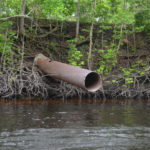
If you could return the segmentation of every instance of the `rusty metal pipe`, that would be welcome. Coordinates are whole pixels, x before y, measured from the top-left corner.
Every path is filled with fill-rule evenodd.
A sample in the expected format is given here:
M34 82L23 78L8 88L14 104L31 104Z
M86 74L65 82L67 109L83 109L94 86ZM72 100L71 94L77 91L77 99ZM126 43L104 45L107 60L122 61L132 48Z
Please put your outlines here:
M95 72L85 69L84 69L77 67L73 66L63 63L55 61L50 61L52 60L42 54L38 54L35 58L35 63L39 68L42 71L50 76L60 80L62 80L71 84L87 90L91 92L94 92L98 90L102 85L102 81L100 75Z

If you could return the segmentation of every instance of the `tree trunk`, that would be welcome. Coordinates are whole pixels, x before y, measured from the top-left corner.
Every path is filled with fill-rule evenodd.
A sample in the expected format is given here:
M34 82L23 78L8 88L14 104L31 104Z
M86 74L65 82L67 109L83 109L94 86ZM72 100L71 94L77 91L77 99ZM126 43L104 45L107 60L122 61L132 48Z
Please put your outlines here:
M76 30L76 37L77 39L79 35L79 31L80 17L80 0L78 0L78 4L77 13L77 17Z
M2 14L2 10L1 12L2 8L2 0L0 0L0 17Z
M93 12L91 25L90 32L90 36L89 34L90 38L90 43L89 48L88 61L88 67L91 71L92 65L92 50L93 40L92 42L93 37L93 33L94 21L95 14L96 6L96 0L94 2Z
M20 33L23 34L24 34L24 17L21 17L20 24ZM22 2L21 13L22 16L25 15L26 1L27 0L23 0Z

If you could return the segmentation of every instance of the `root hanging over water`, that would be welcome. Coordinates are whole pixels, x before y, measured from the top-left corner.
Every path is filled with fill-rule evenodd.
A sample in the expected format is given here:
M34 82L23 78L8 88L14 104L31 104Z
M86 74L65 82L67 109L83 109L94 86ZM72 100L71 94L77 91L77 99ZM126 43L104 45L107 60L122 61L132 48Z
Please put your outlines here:
M8 69L4 72L0 74L0 98L3 99L11 99L26 98L30 98L37 97L44 98L48 96L48 87L44 82L42 78L43 78L39 73L29 69L30 68L25 68L22 72L21 76L19 73L19 68L18 70Z
M119 77L118 74L115 78L116 83L112 83L110 79L109 79L105 82L109 82L109 84L104 84L104 92L106 96L107 97L111 99L119 99L121 98L126 99L130 98L131 99L150 99L150 73L148 72L144 72L146 73L142 76L136 75L138 74L133 74L129 77L133 79L133 83L127 84L126 81L125 77Z
M98 91L97 94L93 94L83 89L78 88L72 85L62 81L56 80L48 76L44 75L38 70L38 71L35 69L31 69L27 67L25 67L20 74L20 70L15 70L11 68L4 69L7 71L2 72L0 75L0 99L44 99L62 99L62 100L74 98L82 99L86 97L87 98L98 98Z
M26 67L22 69L21 74L20 73L20 69L18 68L19 69L6 68L5 71L0 72L0 99L37 99L43 99L41 100L48 99L58 99L62 100L75 98L80 99L118 99L122 98L127 99L125 98L136 99L150 99L150 77L149 73L148 73L143 76L138 76L134 75L133 77L134 79L134 83L124 86L125 84L125 78L123 78L115 77L116 81L116 83L112 83L110 79L104 80L103 85L101 89L94 93L89 92L83 89L78 88L72 85L62 81L56 80L48 76L41 73L37 68L32 68ZM108 83L110 84L106 84L106 82Z

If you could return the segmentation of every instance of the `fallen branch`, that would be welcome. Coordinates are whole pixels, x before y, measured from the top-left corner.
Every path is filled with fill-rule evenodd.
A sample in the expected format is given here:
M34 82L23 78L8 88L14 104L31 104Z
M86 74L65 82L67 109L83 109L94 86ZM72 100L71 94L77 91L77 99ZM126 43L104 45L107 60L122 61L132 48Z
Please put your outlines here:
M32 36L35 38L44 38L48 36L49 35L50 35L58 30L58 28L56 26L55 28L48 32L44 34L37 36Z
M76 46L79 46L87 42L89 42L89 36L87 36L84 40L78 41L76 44Z
M23 18L21 17L32 19L32 18L27 15L14 15L16 16L11 16L4 18L0 18L0 21L6 21L13 18L18 18L16 17L21 18Z

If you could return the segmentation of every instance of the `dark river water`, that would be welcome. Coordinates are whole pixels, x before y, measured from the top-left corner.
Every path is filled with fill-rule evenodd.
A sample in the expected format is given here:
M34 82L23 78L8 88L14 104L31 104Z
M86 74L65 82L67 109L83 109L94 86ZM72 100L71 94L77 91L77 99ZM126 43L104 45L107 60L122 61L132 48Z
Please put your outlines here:
M98 101L66 101L60 102L56 101L50 102L46 101L40 102L18 101L8 102L4 101L0 102L0 150L150 150L150 102L132 102L130 101L125 101L107 102L103 103Z

